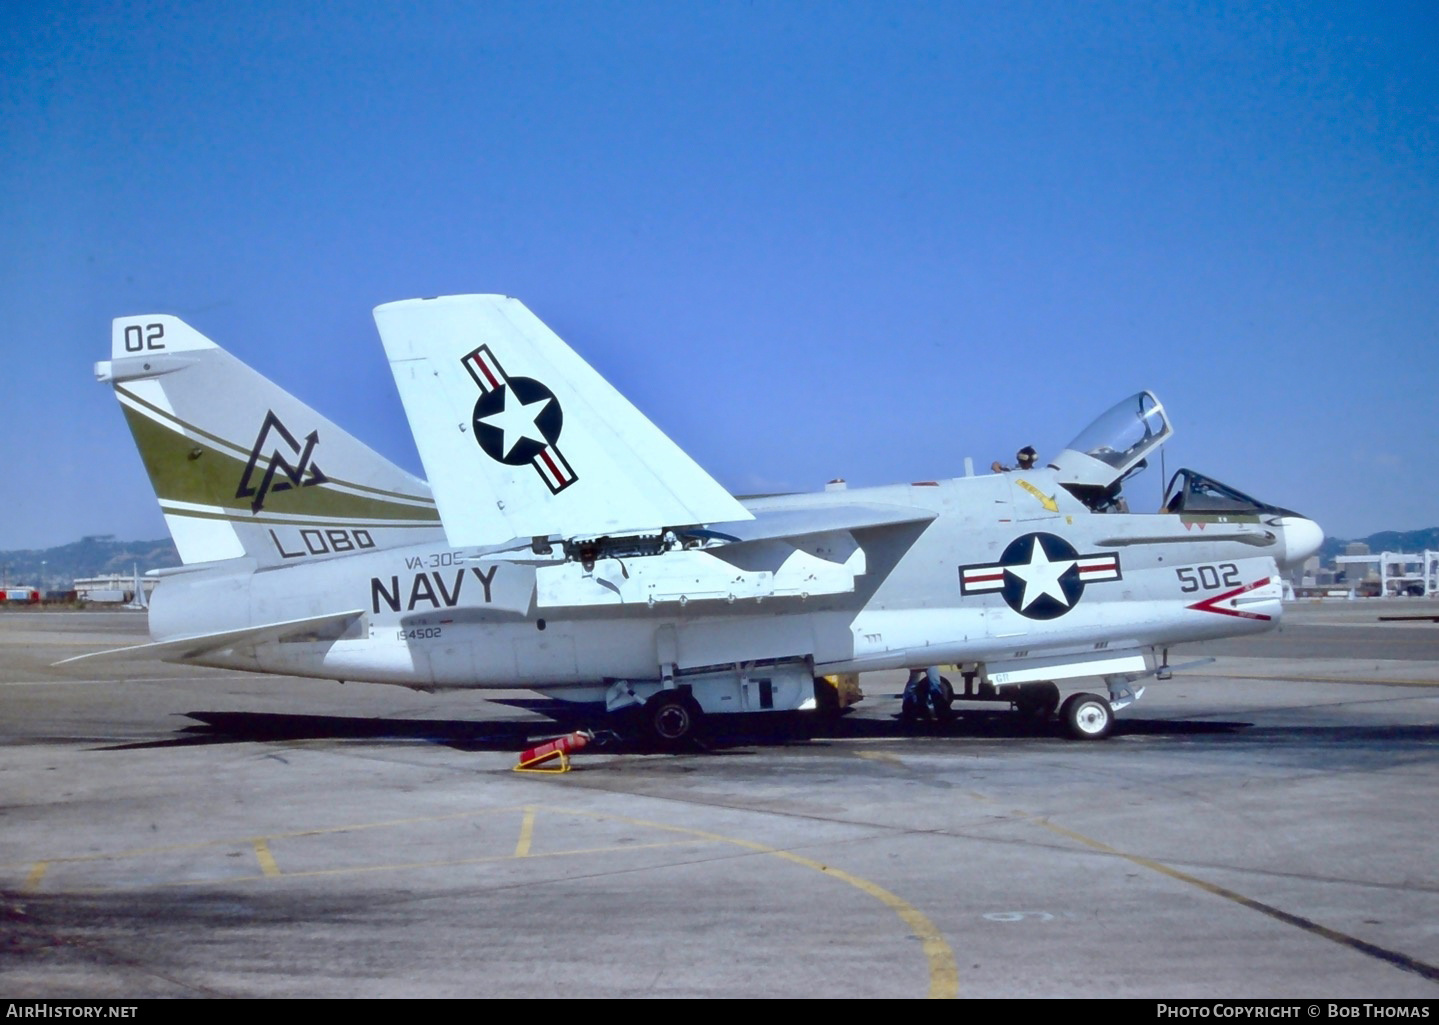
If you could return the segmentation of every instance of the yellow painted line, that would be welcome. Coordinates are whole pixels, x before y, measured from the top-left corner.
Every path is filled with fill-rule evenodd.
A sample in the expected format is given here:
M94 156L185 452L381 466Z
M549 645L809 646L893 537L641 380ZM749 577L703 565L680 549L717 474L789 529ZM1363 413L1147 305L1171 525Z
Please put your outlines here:
M1176 869L1155 860L1116 849L1102 842L1043 819L1026 816L1033 822L1050 831L1073 840L1099 852L1112 855L1180 882L1197 887L1203 891L1320 937L1435 981L1439 981L1439 966L1429 964L1327 927L1304 917L1290 913Z
M765 852L815 870L853 886L882 902L898 915L920 941L929 966L930 985L928 997L932 999L955 999L958 994L958 971L952 950L942 934L924 914L911 904L889 891L869 881L839 869L790 852L772 849Z
M528 856L530 852L535 820L535 810L532 806L525 809L517 842L514 857L521 858Z
M258 839L270 840L299 838L430 823L501 814L510 814L524 809L521 805L430 816L422 816L371 823L350 824L324 828L275 833L260 838L252 837L240 841L221 839L129 849L106 853L53 857L45 860L49 863L79 863L123 859L186 851L195 851L209 848L233 846L247 842L252 844ZM1 868L15 863L0 863Z
M256 838L253 843L254 851L263 875L270 877L280 876L281 872L270 850L267 840L263 838Z
M391 872L412 872L420 870L487 864L515 860L509 853L469 858L372 865L362 865L334 868L288 871L280 877L286 880L372 874ZM632 844L550 852L528 855L530 859L575 857L682 846L693 843L693 840L676 840L646 844ZM173 888L216 885L216 879L206 878L128 886L105 887L71 892L105 893L133 891L151 886L158 888ZM224 883L262 882L275 877L266 875L225 877Z
M504 806L495 808L480 809L429 816L419 816L368 823L349 824L331 827L271 834L269 838L297 838L367 830L441 822L492 815L511 814L517 811L523 811L526 806Z
M952 950L942 934L922 912L895 894L867 880L806 857L756 842L695 829L645 820L566 809L549 809L572 815L621 821L648 828L691 835L715 842L728 844L790 861L846 883L879 900L895 912L921 942L929 967L930 984L928 996L933 999L952 999L958 996L958 971Z
M27 877L22 887L22 891L29 892L35 890L39 886L45 875L48 868L49 862L45 861L40 861L35 863Z
M891 752L881 751L866 751L862 750L855 752L858 757L893 764L904 765L903 761L901 757Z
M403 872L505 861L518 857L571 857L680 846L695 839L738 847L791 862L850 885L877 900L894 912L920 942L928 965L930 998L950 999L958 996L958 973L953 951L937 927L917 908L885 888L843 870L797 854L752 841L690 828L628 817L561 808L544 808L548 812L604 821L614 821L684 836L690 840L569 850L534 854L530 848L534 820L537 810L533 805L447 814L290 832L249 838L263 874L228 878L225 883L239 883L281 878L288 880L385 872ZM521 834L514 854L450 860L280 872L268 847L272 839L316 836L517 812L523 811ZM143 857L168 852L235 846L236 840L217 840L195 843L170 845L104 854L77 856L36 863L30 878L37 882L49 862L84 862ZM215 885L214 878L150 884L162 888ZM105 887L74 892L103 893L139 889L144 887Z

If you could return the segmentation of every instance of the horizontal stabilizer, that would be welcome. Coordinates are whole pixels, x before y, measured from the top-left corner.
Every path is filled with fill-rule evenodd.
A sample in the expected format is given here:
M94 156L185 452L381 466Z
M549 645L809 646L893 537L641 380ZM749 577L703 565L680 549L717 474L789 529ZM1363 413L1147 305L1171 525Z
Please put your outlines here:
M375 317L450 544L459 547L537 536L571 538L651 532L666 528L750 519L745 508L519 301L497 295L465 295L390 303L376 308Z
M247 647L278 640L319 640L336 638L363 615L363 609L238 629L100 651L74 657L57 662L56 666L86 661L126 661L140 659L159 659L163 661L182 661L225 648Z

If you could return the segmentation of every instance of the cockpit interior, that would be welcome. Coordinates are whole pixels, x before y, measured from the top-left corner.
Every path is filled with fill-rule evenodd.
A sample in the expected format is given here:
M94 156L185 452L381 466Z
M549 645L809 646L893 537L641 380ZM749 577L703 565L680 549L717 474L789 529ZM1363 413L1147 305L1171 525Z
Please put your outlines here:
M1093 511L1125 513L1132 511L1124 494L1124 485L1147 467L1149 459L1173 435L1173 429L1158 398L1144 390L1116 404L1090 424L1050 463L1061 485ZM1160 512L1292 516L1297 514L1263 502L1188 468L1177 470L1167 486Z

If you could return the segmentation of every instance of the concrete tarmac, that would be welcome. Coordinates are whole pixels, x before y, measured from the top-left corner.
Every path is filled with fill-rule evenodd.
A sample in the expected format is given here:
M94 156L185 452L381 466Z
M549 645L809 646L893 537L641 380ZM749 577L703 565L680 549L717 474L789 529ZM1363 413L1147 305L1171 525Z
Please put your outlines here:
M568 775L512 772L520 748L569 726L470 694L422 695L391 687L253 676L148 663L52 668L60 657L146 640L143 614L0 611L0 997L319 996L342 997L873 997L1434 998L1439 995L1439 872L1432 811L1439 786L1439 623L1378 621L1381 614L1439 614L1439 605L1419 600L1291 605L1280 633L1175 650L1174 663L1209 654L1216 661L1153 684L1105 743L1079 743L997 706L973 706L949 726L906 729L897 720L902 673L864 676L865 701L837 723L736 724L696 751L672 756L621 744L582 752Z

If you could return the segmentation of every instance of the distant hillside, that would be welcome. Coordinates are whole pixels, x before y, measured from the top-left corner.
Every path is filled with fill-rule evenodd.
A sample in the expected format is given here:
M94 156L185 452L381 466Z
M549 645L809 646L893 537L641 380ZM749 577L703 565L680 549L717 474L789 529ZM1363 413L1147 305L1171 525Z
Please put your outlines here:
M46 549L0 551L0 569L7 583L33 586L43 589L68 589L77 578L86 578L115 573L130 576L137 566L141 575L148 570L181 565L174 543L169 538L149 541L116 541L112 535L93 535L72 543Z
M1318 554L1325 563L1331 562L1336 555L1344 554L1346 545L1359 541L1368 545L1371 552L1376 554L1384 551L1413 553L1428 550L1439 550L1439 526L1413 531L1382 531L1364 538L1350 539L1326 538Z

